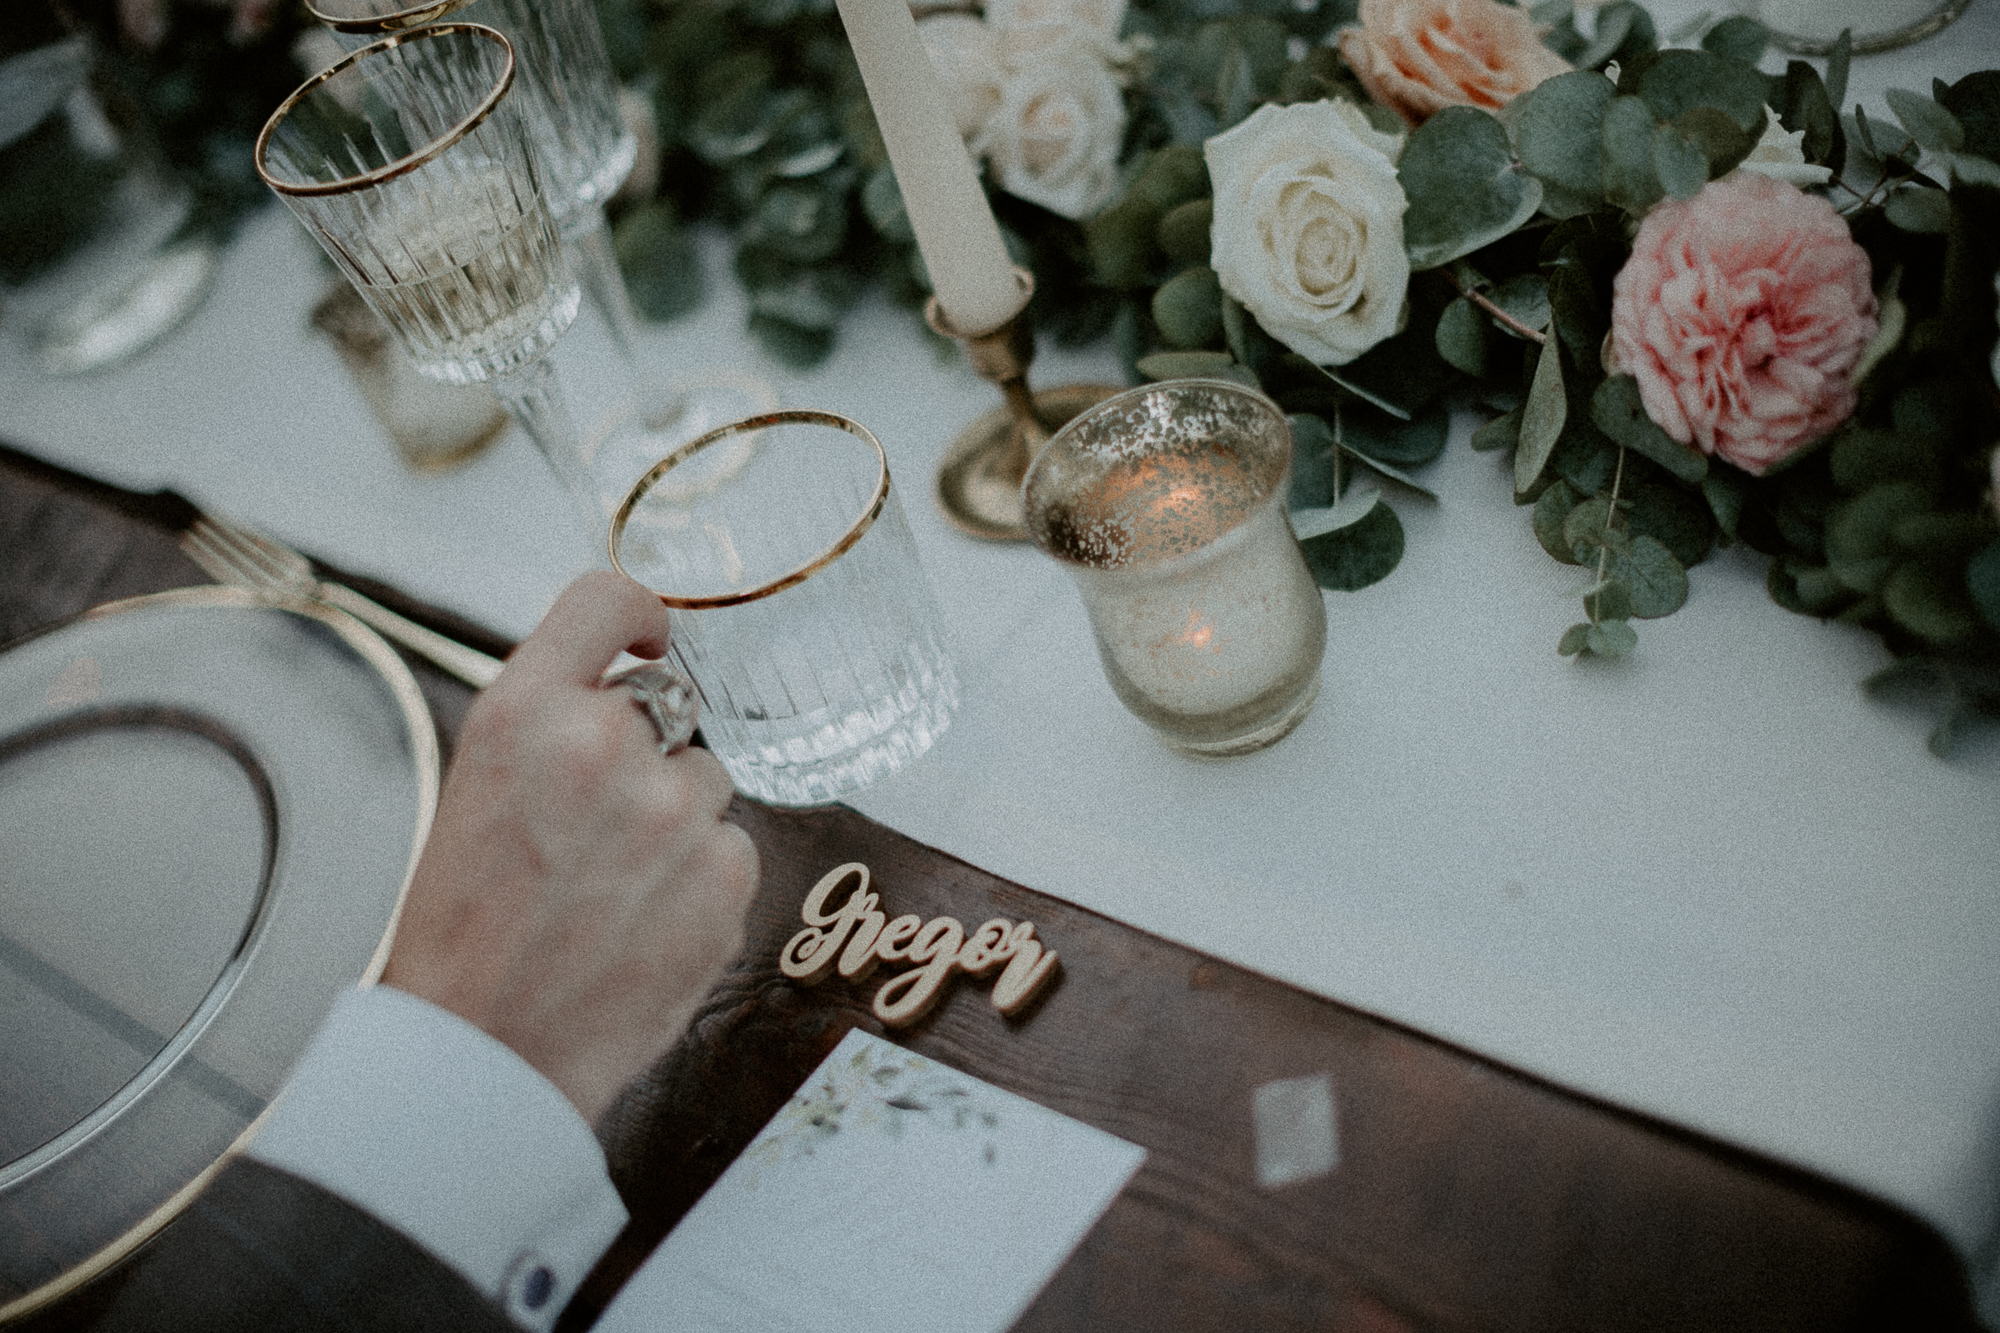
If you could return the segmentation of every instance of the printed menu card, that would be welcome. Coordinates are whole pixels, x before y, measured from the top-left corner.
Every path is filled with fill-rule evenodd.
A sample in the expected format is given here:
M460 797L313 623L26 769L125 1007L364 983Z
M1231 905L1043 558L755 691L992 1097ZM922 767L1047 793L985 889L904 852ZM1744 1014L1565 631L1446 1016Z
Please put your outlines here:
M853 1328L914 1333L1000 1333L1017 1319L1144 1161L1143 1148L856 1030L832 1053L648 1259L595 1326L602 1333L773 1333Z

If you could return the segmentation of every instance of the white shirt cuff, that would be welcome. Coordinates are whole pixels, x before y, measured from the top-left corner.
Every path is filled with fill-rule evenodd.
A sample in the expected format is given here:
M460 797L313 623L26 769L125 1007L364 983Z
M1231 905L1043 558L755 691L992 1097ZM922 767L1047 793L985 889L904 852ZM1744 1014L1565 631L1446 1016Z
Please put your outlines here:
M459 1272L527 1329L546 1330L627 1221L596 1139L578 1112L548 1080L502 1043L440 1007L390 987L375 985L344 994L306 1052L246 1155L311 1181L391 1225Z

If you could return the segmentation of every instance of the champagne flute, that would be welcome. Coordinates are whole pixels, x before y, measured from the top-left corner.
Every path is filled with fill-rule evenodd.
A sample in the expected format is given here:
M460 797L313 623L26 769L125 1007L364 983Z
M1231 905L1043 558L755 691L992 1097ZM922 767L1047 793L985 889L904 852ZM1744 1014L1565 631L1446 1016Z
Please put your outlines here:
M500 32L475 24L441 24L396 34L351 53L308 81L275 111L258 136L254 160L260 176L288 205L397 336L420 373L455 384L489 380L600 533L604 521L579 450L577 433L546 357L574 320L581 297L547 201L546 184L517 102L508 97L517 70L513 47Z

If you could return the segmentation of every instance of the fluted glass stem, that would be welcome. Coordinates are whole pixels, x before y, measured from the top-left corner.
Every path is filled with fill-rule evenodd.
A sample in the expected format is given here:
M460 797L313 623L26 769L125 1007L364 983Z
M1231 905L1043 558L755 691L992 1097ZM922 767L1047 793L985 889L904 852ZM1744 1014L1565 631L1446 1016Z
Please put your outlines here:
M605 560L604 545L609 526L591 472L583 457L582 437L551 365L546 356L492 382L506 409L527 432L573 503L574 510L599 560Z
M571 242L585 296L603 316L618 355L622 358L636 384L639 376L636 342L637 317L616 258L610 226L602 208L591 206L576 210L590 220L566 236Z

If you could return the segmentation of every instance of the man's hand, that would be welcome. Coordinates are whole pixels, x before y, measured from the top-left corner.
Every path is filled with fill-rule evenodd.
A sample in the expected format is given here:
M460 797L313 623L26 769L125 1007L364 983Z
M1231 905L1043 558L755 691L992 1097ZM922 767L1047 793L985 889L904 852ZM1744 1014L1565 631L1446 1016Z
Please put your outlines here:
M598 681L621 649L654 658L666 651L667 613L654 597L614 574L599 572L573 583L467 716L433 827L415 875L383 981L459 1014L509 1046L552 1081L593 1122L621 1088L682 1034L700 1002L741 947L743 917L757 880L757 854L746 833L721 819L733 790L721 763L697 748L663 759L652 728L624 689L600 690Z

